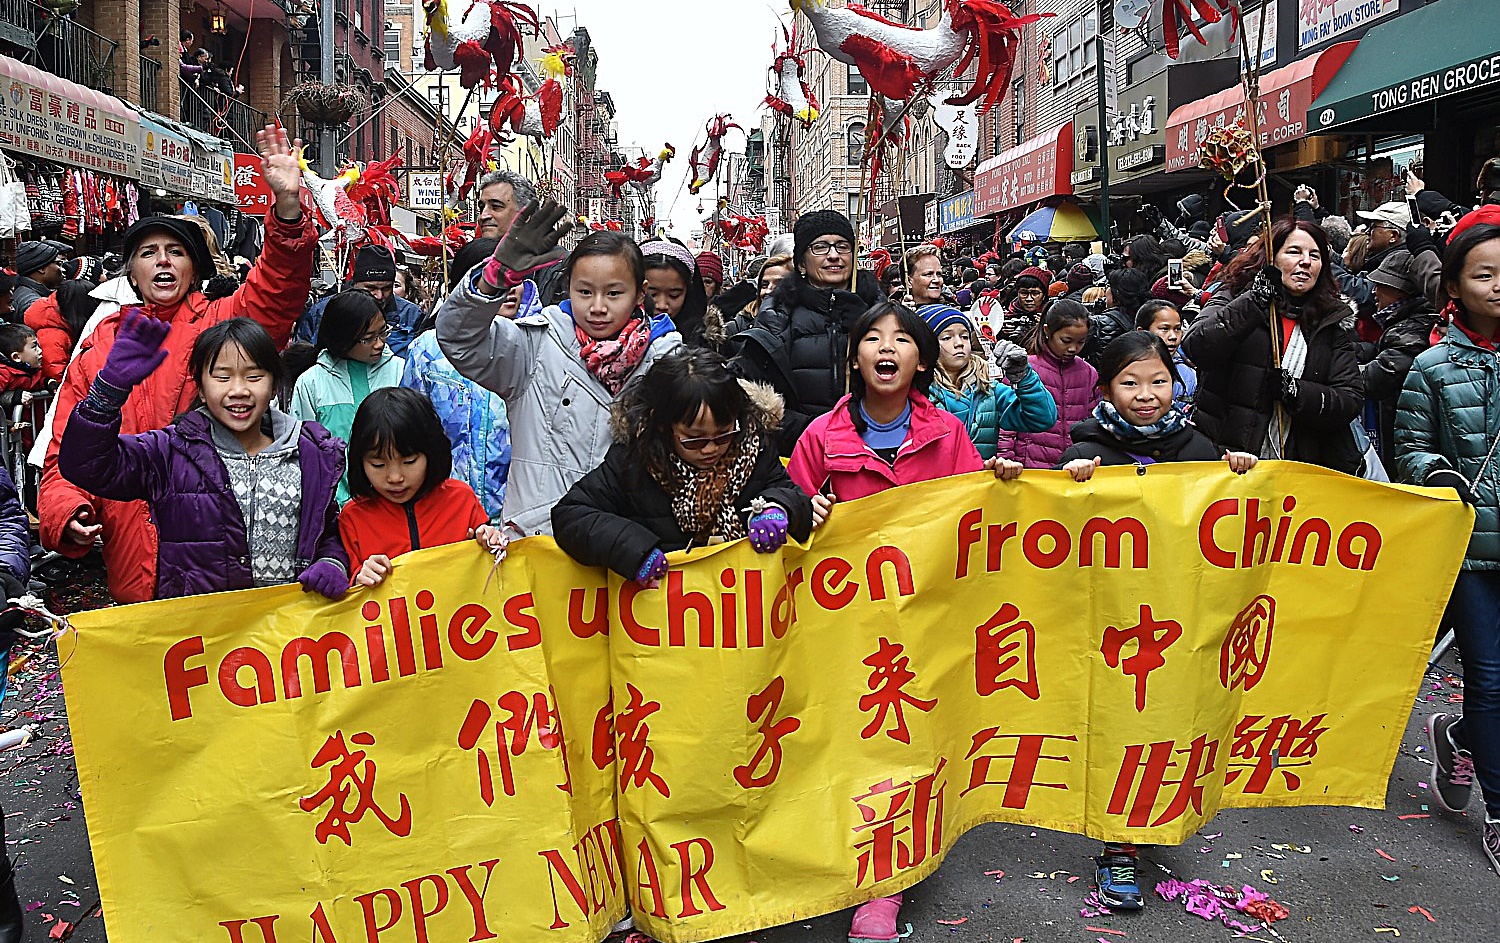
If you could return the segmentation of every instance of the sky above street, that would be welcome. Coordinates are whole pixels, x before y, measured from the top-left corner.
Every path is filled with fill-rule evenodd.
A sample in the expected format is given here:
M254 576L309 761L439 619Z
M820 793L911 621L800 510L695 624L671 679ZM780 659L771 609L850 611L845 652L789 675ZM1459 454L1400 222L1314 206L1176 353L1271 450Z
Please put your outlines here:
M702 138L705 122L716 113L728 113L749 130L757 124L766 89L766 75L774 57L773 42L781 37L778 15L789 12L785 0L655 0L649 3L628 3L621 0L575 0L569 5L540 5L540 12L554 14L565 34L572 29L571 17L588 29L599 55L599 87L609 92L616 106L620 144L639 146L653 157L668 142L678 149L657 187L657 217L674 223L673 235L686 241L698 222L698 198L688 195L684 179L689 173L688 153ZM745 136L733 130L724 141L729 150L743 152Z

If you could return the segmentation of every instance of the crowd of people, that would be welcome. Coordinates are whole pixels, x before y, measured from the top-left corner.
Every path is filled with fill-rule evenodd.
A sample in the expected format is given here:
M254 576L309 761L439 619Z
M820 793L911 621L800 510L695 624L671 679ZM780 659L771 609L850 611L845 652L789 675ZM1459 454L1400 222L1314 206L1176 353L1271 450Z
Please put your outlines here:
M1500 359L1500 206L1458 207L1413 180L1422 220L1397 203L1364 212L1359 230L1322 210L1308 188L1272 222L1266 207L1180 225L1148 213L1145 231L1106 253L1102 244L1034 245L968 259L925 243L879 272L864 267L853 224L838 211L811 211L739 272L674 240L592 231L565 252L572 215L510 171L480 178L475 238L453 257L440 298L426 305L389 249L361 247L339 292L316 300L311 289L318 228L299 200L300 171L285 133L269 126L257 139L274 202L265 218L264 248L242 274L224 261L210 230L193 217L156 216L130 227L115 260L73 259L64 244L22 243L0 297L0 389L17 396L54 387L56 400L38 440L40 544L72 558L101 550L112 597L123 603L294 582L332 600L385 580L409 550L467 541L498 555L513 538L550 534L573 558L653 588L667 575L671 551L744 537L760 553L806 539L846 502L902 485L985 470L1000 480L1050 468L1086 483L1100 466L1200 460L1246 475L1262 460L1296 460L1363 477L1453 488L1479 515L1445 623L1456 629L1468 688L1462 713L1432 720L1433 791L1441 808L1461 812L1477 779L1486 806L1483 851L1500 871ZM0 470L0 585L13 597L29 579L27 503ZM1141 908L1134 846L1103 847L1095 880L1111 909ZM901 894L860 905L850 936L895 941Z

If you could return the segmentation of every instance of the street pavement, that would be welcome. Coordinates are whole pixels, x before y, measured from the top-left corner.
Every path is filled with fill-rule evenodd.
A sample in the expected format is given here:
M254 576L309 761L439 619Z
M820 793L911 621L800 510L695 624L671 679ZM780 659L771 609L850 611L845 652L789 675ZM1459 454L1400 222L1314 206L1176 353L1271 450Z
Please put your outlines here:
M1255 886L1286 906L1291 916L1247 939L1322 942L1500 941L1500 878L1490 871L1478 842L1483 814L1477 791L1465 817L1442 813L1429 798L1424 723L1432 712L1457 709L1463 693L1456 659L1451 654L1425 678L1389 786L1386 811L1336 808L1227 810L1181 847L1152 849L1143 854L1143 883L1172 878ZM1236 933L1153 896L1142 913L1084 916L1097 844L1079 836L1007 825L987 825L972 830L955 845L938 871L908 894L901 918L910 923L912 943L1004 943L1050 941L1128 943L1233 939ZM67 940L90 943L106 940L54 649L21 668L0 711L3 725L36 724L43 736L26 747L0 754L7 850L16 865L20 901L28 913L28 941ZM763 943L844 943L850 922L848 910L738 937Z

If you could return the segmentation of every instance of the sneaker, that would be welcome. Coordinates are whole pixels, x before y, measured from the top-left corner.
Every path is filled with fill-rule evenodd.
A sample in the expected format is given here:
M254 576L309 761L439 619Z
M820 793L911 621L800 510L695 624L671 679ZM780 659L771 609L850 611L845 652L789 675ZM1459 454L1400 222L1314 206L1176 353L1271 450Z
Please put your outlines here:
M1491 867L1500 875L1500 821L1492 820L1487 820L1484 825L1482 833L1482 845Z
M1474 779L1474 767L1471 755L1454 744L1450 732L1453 725L1461 718L1455 715L1441 713L1432 716L1427 724L1432 767L1430 787L1439 806L1449 812L1462 813L1470 801Z
M1134 846L1107 846L1103 854L1096 859L1095 879L1100 900L1110 909L1132 911L1142 909L1144 901L1139 886L1137 876L1138 853Z
M851 943L894 943L901 938L896 924L903 896L901 893L868 901L855 909L848 938Z

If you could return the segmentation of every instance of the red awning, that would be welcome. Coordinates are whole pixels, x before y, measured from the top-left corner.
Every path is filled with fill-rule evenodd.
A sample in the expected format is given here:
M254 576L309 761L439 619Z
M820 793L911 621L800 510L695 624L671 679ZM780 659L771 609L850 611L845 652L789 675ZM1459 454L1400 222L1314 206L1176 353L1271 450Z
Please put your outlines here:
M1028 204L1050 196L1072 194L1071 175L1073 167L1072 121L1046 132L981 163L976 170L973 214L976 219Z
M1262 76L1260 86L1260 111L1259 122L1261 147L1269 147L1299 139L1306 134L1308 109L1354 50L1357 40L1338 44ZM1198 149L1212 128L1245 121L1247 111L1243 87L1236 86L1178 108L1169 116L1167 124L1167 171L1175 171L1197 167Z

